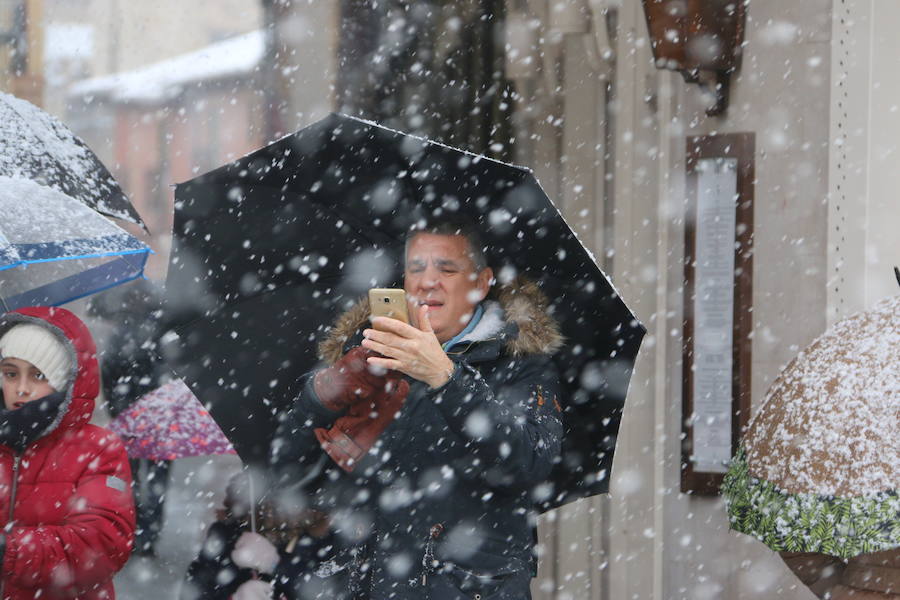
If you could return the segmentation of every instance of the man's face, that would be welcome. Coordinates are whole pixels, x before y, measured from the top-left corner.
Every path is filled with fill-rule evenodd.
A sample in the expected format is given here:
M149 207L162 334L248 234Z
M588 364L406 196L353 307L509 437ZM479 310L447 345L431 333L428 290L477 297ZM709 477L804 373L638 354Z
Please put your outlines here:
M5 406L7 410L17 409L29 402L48 396L56 391L49 383L43 374L32 363L16 358L4 358L0 363L0 377L2 377L2 389Z
M404 288L407 294L412 314L418 314L419 305L427 304L430 323L439 341L446 342L464 329L471 317L475 306L486 296L493 274L489 267L476 272L475 265L467 253L468 245L464 236L421 233L412 238L408 248L404 278Z

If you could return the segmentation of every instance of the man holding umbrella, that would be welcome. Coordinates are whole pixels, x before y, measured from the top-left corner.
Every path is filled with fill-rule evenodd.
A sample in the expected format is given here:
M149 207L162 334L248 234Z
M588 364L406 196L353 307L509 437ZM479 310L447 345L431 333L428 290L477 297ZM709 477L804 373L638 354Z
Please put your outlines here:
M486 262L478 231L466 220L448 219L413 232L406 241L404 284L413 324L377 316L368 327L369 306L363 301L339 318L319 353L331 365L308 374L274 445L273 460L287 479L298 477L314 463L328 463L331 472L318 479L320 497L333 503L334 524L355 549L354 578L357 593L366 598L497 599L530 598L529 582L535 571L534 538L534 504L548 495L545 482L560 454L562 431L559 374L551 357L564 343L557 322L547 313L547 300L536 285L518 278L492 291L494 274Z

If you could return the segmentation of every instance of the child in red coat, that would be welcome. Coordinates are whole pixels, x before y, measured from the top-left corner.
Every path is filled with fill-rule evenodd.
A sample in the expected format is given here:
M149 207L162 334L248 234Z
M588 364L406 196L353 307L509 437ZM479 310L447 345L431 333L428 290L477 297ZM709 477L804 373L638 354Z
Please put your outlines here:
M10 312L0 317L0 373L4 406L0 407L0 538L0 596L5 600L47 598L114 599L112 576L127 562L133 542L135 519L128 459L121 441L112 433L89 423L99 388L99 371L93 339L84 324L70 312L62 308L32 307Z

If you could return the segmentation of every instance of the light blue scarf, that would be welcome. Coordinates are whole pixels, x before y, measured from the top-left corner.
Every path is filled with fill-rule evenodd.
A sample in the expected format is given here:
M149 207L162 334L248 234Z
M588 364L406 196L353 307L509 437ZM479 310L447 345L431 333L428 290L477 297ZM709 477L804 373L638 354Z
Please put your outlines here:
M476 308L476 309L472 317L466 327L458 334L443 344L442 347L446 353L452 347L459 342L475 328L482 317L484 313L481 303Z

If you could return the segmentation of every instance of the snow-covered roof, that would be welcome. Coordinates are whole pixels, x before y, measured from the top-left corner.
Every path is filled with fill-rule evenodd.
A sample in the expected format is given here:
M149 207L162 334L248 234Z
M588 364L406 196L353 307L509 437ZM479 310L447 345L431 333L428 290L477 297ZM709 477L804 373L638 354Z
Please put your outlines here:
M264 55L265 47L265 38L263 30L257 30L210 45L199 50L184 54L137 69L81 81L70 87L69 92L70 97L105 96L115 101L145 103L162 102L177 96L189 85L212 80L249 74L257 69Z

